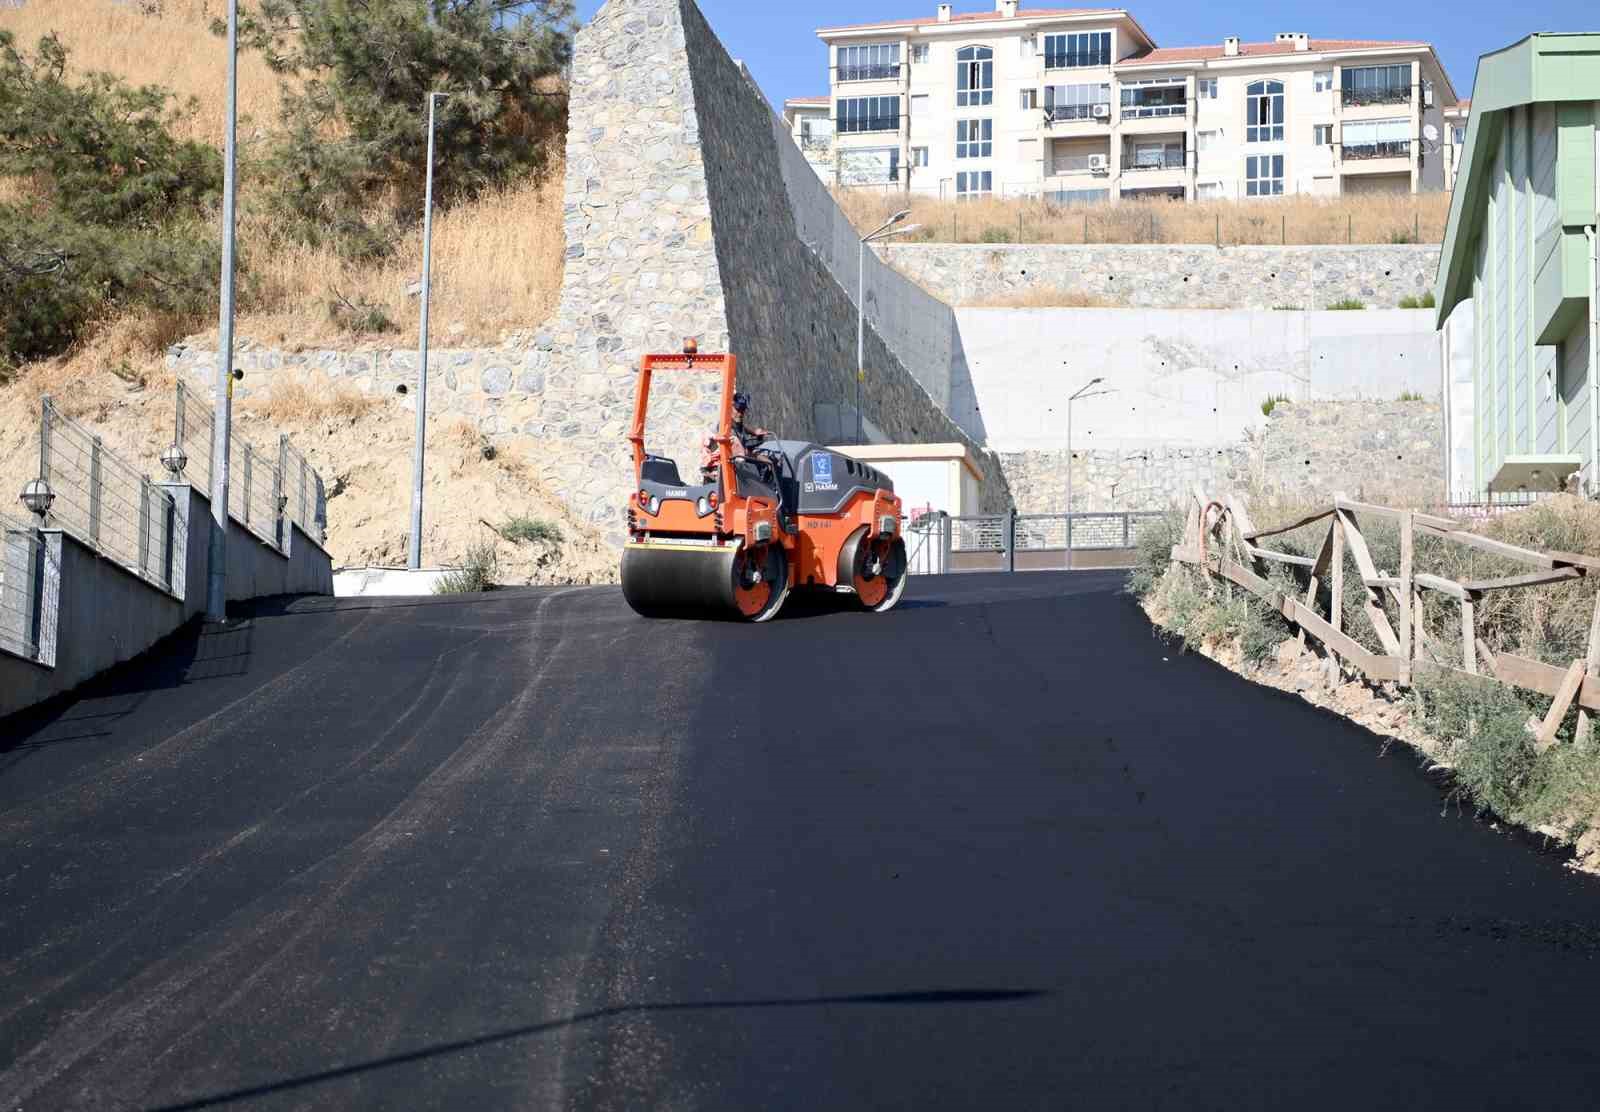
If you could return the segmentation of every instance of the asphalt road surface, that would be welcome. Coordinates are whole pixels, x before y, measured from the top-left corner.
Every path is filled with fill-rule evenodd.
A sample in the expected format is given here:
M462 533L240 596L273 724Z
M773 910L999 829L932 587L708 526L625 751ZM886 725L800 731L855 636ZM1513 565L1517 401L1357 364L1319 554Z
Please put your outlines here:
M813 607L761 627L637 620L614 589L533 589L462 599L307 601L261 608L230 630L189 633L65 707L0 726L0 1108L1019 1108L1594 1107L1600 1088L1600 882L1455 808L1402 748L1160 642L1110 572L919 579L887 616Z

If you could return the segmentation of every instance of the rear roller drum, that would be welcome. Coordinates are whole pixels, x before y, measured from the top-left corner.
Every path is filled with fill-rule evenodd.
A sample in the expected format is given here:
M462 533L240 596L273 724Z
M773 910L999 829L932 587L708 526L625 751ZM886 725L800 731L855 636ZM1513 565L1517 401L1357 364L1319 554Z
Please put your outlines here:
M845 552L850 574L849 581L861 606L876 612L888 611L898 603L906 584L907 559L903 542L900 538L881 535L870 539L860 532L848 542Z

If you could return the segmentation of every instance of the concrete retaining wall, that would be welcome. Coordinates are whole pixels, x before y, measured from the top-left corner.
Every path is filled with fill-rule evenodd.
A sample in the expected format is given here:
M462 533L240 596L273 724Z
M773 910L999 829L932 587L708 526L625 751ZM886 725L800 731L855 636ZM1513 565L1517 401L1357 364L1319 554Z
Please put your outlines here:
M887 243L880 248L885 261L942 300L957 306L1041 290L1057 290L1102 299L1113 305L1160 308L1274 308L1322 309L1343 298L1359 299L1369 308L1395 308L1405 296L1419 296L1431 290L1440 257L1438 245L1319 245L1278 247L1181 245L992 245Z
M105 670L144 651L205 610L211 523L209 500L185 484L161 484L174 496L176 512L173 590L166 591L100 555L71 535L57 530L47 531L46 613L55 613L54 644L41 645L41 663L0 652L0 717L76 687ZM230 602L279 595L332 593L332 560L320 546L291 523L287 553L279 553L230 519L228 554Z

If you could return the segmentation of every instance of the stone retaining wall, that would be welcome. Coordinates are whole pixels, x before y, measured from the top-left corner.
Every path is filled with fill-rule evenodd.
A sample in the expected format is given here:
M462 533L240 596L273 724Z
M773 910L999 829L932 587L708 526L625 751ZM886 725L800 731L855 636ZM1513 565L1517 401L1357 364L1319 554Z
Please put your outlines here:
M1260 430L1248 431L1242 440L1221 446L1116 450L1078 449L1072 463L1073 508L1078 511L1163 509L1198 484L1209 490L1233 488L1250 491L1255 498L1284 501L1315 501L1341 491L1353 497L1402 504L1424 503L1444 495L1441 406L1432 402L1323 402L1277 404ZM1025 451L1000 455L1018 511L1026 513L1062 513L1066 503L1067 463L1065 451Z
M880 254L889 264L947 302L957 306L1042 290L1057 290L1097 299L1110 306L1177 308L1276 308L1323 309L1341 299L1357 299L1370 308L1397 308L1402 297L1422 295L1432 289L1440 252L1438 245L1323 245L1287 247L1179 245L990 245L890 243L879 246Z

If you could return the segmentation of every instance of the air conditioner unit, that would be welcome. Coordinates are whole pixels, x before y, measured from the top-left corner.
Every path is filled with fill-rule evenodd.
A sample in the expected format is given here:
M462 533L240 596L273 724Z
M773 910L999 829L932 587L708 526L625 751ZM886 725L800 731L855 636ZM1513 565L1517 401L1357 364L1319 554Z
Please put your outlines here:
M1088 158L1088 169L1093 173L1101 173L1106 172L1108 165L1108 160L1107 156L1098 154L1091 154Z
M1091 109L1093 118L1100 119L1109 118L1109 105L1105 104L1094 104Z

